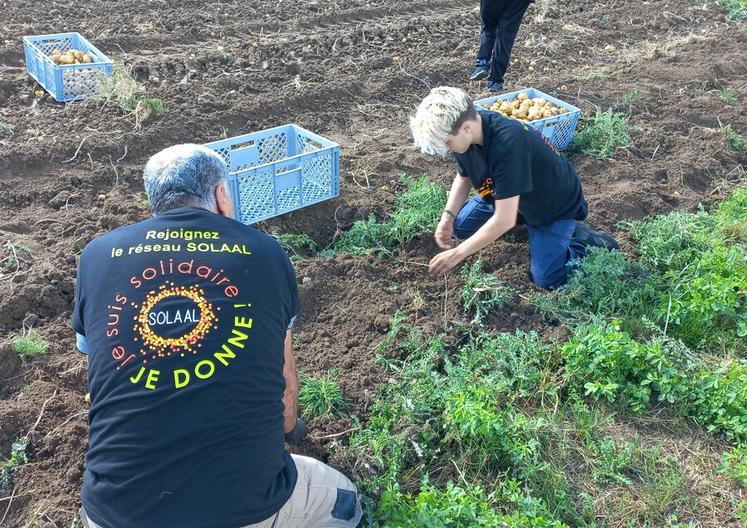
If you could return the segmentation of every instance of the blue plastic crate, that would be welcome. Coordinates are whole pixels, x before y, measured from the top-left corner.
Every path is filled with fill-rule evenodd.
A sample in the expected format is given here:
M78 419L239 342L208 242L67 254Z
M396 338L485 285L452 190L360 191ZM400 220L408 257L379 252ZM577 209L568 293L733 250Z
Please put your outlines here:
M568 112L557 116L532 121L527 124L538 130L559 150L564 150L570 146L581 112L579 108L532 88L528 88L476 101L475 104L486 109L498 100L514 100L519 93L525 93L531 98L543 98Z
M339 195L339 176L340 154L339 145L294 124L291 124L210 143L204 145L222 156L229 166L231 192L236 208L236 219L246 224L251 224L317 203Z
M65 102L81 100L90 95L97 94L101 75L110 75L113 71L113 62L77 32L33 36L27 36L23 38L26 64L28 73L48 92L59 102ZM63 52L69 49L76 49L91 56L93 63L68 65L59 65L54 63L49 56L55 48Z

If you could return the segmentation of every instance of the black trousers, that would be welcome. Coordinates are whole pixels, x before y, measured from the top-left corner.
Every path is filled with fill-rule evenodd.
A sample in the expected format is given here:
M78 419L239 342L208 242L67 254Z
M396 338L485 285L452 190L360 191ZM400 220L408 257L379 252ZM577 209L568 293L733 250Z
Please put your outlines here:
M502 83L504 75L508 66L512 48L524 14L531 1L527 0L480 0L480 12L482 24L480 36L480 45L476 61L478 65L491 64L491 71L489 80Z

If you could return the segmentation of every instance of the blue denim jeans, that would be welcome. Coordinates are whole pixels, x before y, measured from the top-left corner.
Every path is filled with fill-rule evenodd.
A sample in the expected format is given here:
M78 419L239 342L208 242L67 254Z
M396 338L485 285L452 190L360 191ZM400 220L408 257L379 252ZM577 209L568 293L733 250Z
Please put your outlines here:
M531 260L530 265L530 277L533 282L542 288L555 289L566 283L570 275L570 267L568 263L573 259L585 257L586 249L584 245L574 240L573 236L577 220L559 220L547 225L527 226L529 238ZM461 208L454 222L454 235L461 240L468 238L478 230L494 213L494 206L487 203L477 196L472 196Z

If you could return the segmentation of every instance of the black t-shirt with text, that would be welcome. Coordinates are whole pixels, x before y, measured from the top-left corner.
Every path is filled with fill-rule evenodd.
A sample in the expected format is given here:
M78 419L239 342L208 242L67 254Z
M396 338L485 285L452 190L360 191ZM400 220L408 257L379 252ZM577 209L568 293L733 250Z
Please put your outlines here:
M481 111L483 136L483 146L472 144L464 154L453 154L458 166L458 171L461 176L469 177L478 195L491 205L496 200L520 196L519 211L528 225L547 225L557 220L570 219L583 220L587 215L588 207L583 195L580 182L572 166L540 132L517 120L506 118L495 112Z
M273 238L238 222L201 209L182 207L133 225L119 228L90 242L80 257L73 326L88 341L88 380L92 401L89 417L89 446L81 500L91 520L105 528L235 528L264 520L279 510L291 495L297 479L296 467L284 446L283 413L284 373L284 341L287 328L299 311L296 277L286 254Z

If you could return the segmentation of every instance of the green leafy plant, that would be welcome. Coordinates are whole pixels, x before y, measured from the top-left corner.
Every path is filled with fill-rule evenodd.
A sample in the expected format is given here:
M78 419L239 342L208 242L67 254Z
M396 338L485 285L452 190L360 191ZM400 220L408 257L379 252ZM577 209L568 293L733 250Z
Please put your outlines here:
M724 87L718 91L718 96L727 104L731 106L739 106L739 100L737 94L733 88L729 87Z
M723 133L727 141L732 148L734 150L741 155L747 155L747 140L729 125L720 124Z
M725 452L722 456L721 462L718 471L729 476L738 482L741 487L747 489L747 445L734 446L732 450Z
M629 107L633 101L641 96L641 90L635 89L623 95L621 102L624 107Z
M584 125L574 136L571 151L578 152L594 157L605 159L613 155L617 147L626 147L631 145L631 141L627 116L621 113L615 113L611 108L603 112L598 108L596 114L586 119Z
M161 117L166 111L162 100L148 97L144 88L131 76L131 68L114 68L112 75L106 76L102 75L99 80L99 97L107 104L111 102L118 106L126 115L134 119L135 127L139 128L145 121L152 117Z
M43 337L41 334L34 329L33 329L21 336L16 336L11 340L11 344L18 353L24 356L31 357L47 353L49 344Z
M11 455L9 459L3 462L0 462L0 487L9 488L11 484L11 474L17 470L19 466L28 462L26 451L29 441L27 437L19 437L11 444Z
M408 190L395 198L396 208L390 219L380 223L372 213L367 220L358 220L329 248L322 252L322 256L329 256L341 253L359 254L387 254L397 247L402 248L406 242L415 237L433 231L442 213L446 200L446 194L443 188L437 184L429 181L426 176L415 180L403 175L402 179Z
M299 394L299 403L304 418L311 418L319 416L331 416L339 414L347 410L348 406L338 381L339 377L339 370L335 369L328 374L320 377L305 376L301 378Z
M479 258L470 266L465 266L462 271L462 276L465 281L460 293L464 312L473 315L472 323L482 325L486 316L491 312L499 311L512 303L516 297L515 291L499 280L495 275L482 273L482 262Z
M726 8L730 15L731 19L738 21L742 21L747 20L747 0L716 0L716 3Z
M305 234L283 233L273 232L272 235L285 250L291 254L291 258L299 258L305 254L313 254L316 250L317 246L316 243L309 235Z

